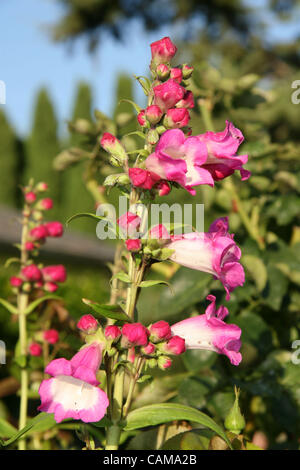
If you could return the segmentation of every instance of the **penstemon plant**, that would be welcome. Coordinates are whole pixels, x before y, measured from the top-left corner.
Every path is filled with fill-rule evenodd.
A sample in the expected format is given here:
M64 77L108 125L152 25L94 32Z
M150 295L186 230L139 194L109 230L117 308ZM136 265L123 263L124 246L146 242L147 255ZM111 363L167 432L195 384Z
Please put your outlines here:
M149 212L157 196L167 196L174 187L195 196L198 185L211 185L233 174L237 169L244 181L251 175L243 166L247 161L247 155L237 155L238 146L243 142L243 134L228 121L223 132L208 131L204 134L192 136L189 110L194 107L193 94L189 87L194 68L186 64L172 67L171 62L178 49L168 37L151 44L152 59L150 64L151 78L137 77L147 97L147 108L142 110L136 103L131 102L137 112L138 129L130 134L144 141L141 149L131 150L109 132L103 132L95 149L97 154L99 145L105 150L112 167L119 168L119 172L112 171L106 178L104 184L107 188L116 187L129 201L129 210L120 216L114 226L105 215L84 214L108 223L116 235L123 239L116 250L115 262L112 268L110 304L100 304L93 300L82 299L94 312L81 317L77 325L86 344L69 360L62 358L52 360L46 365L45 372L51 378L45 378L39 387L41 419L52 413L57 424L68 419L81 421L86 449L96 449L93 437L85 423L105 430L105 450L118 450L123 433L176 420L188 420L208 428L221 438L224 445L232 448L232 440L225 430L207 415L194 408L172 402L132 408L139 383L151 380L151 370L157 367L166 372L172 365L172 357L183 354L188 349L208 350L227 356L232 365L238 366L241 361L241 330L238 326L224 321L229 312L225 306L217 306L214 295L208 295L209 304L204 314L191 317L172 325L163 320L144 326L139 320L138 301L141 290L166 282L147 278L153 265L168 260L191 269L206 272L224 285L227 302L233 289L244 284L244 271L240 262L241 252L229 230L227 216L213 222L208 232L186 231L182 234L175 232L175 224L158 224L148 227L144 212L140 211L141 205ZM241 432L245 424L238 407L238 391L236 402L224 426L235 435ZM28 297L23 288L17 293L20 313L20 341L22 354L26 355L27 342L24 338L24 311L27 307ZM22 265L27 267L28 259L23 246ZM27 240L26 222L24 222L24 244ZM107 324L100 323L96 317L105 317ZM25 421L23 410L22 426Z

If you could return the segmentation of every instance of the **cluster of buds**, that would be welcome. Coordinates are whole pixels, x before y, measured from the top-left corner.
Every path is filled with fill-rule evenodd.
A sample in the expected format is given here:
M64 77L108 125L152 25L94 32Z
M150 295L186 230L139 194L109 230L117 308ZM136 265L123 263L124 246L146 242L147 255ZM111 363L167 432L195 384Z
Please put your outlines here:
M92 315L88 314L80 318L77 326L85 335L92 335L92 339L103 340L106 344L105 349L108 355L112 356L119 350L128 350L128 359L133 363L137 357L143 357L145 360L145 366L153 368L157 366L163 370L169 368L172 363L170 356L179 355L185 352L185 340L177 335L173 335L170 326L167 322L162 320L150 325L148 328L138 322L134 323L126 323L122 326L112 325L108 325L104 330L104 334L96 319Z
M23 190L24 198L23 221L23 225L27 227L25 240L22 240L21 251L26 252L26 261L22 264L19 274L10 278L10 283L13 288L27 292L31 292L35 288L42 288L47 292L55 292L58 288L58 284L66 281L66 268L62 265L58 265L43 267L43 265L33 263L32 257L37 256L40 246L45 242L47 237L61 237L63 234L63 226L59 221L43 222L44 215L44 211L50 210L53 206L53 199L38 197L48 189L48 184L41 182L35 185L31 182Z
M44 331L35 333L35 336L34 341L32 341L29 345L28 349L31 356L39 357L42 355L43 349L42 345L45 343L51 345L55 345L59 340L59 334L57 330L55 329L49 329Z

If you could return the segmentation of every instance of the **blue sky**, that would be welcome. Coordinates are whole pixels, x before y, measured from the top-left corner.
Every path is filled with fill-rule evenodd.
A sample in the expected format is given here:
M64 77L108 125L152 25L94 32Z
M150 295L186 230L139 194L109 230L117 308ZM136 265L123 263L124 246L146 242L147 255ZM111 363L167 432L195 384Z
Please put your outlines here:
M61 16L61 7L56 1L48 0L2 0L0 7L1 26L0 31L0 79L6 83L6 100L5 109L11 121L21 135L27 133L31 125L33 100L37 89L42 86L46 86L51 94L61 125L61 130L64 130L64 121L70 117L75 87L77 82L81 80L86 80L92 85L94 94L94 106L107 113L111 112L115 82L114 77L121 71L125 71L131 74L144 74L148 68L150 53L149 44L156 39L165 35L176 36L176 31L166 27L155 33L145 33L138 22L134 22L127 31L125 43L119 43L110 36L102 39L101 46L95 55L88 55L85 41L79 41L75 46L74 53L70 53L65 44L53 44L46 32L46 26L54 22ZM272 40L282 36L285 40L292 38L299 30L298 26L300 18L295 19L295 24L286 29L275 23L271 15L265 20L271 25L268 29L268 37ZM261 2L248 0L252 7L256 3L261 6Z

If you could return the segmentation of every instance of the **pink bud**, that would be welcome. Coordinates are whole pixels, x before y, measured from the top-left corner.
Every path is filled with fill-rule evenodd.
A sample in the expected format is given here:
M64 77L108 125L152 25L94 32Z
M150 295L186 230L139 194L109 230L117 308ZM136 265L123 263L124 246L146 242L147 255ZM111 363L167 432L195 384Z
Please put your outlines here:
M34 342L29 345L29 352L31 356L35 356L37 357L41 356L42 352L42 348L41 345L35 342Z
M140 239L129 239L125 242L127 250L132 252L136 252L140 250L142 245Z
M174 80L170 79L165 82L157 86L153 87L154 99L154 104L158 105L163 112L170 108L172 108L179 102L183 101L185 94L185 89ZM187 107L185 106L179 106L182 107Z
M49 330L44 331L43 336L44 340L50 344L54 344L58 342L59 340L59 334L57 330L53 329L49 329Z
M164 64L159 64L156 69L156 72L159 79L164 81L165 80L168 78L169 78L170 72L170 70L168 66Z
M52 282L46 282L43 286L43 283L39 283L39 286L36 287L44 287L45 291L52 293L58 290L58 285L56 283Z
M173 336L167 343L163 345L163 347L164 351L168 353L168 354L179 355L185 352L186 348L185 347L185 340L182 338L178 336Z
M129 177L133 186L140 187L144 189L152 189L152 188L160 179L160 177L154 173L147 170L145 170L141 168L133 167L135 168L129 168Z
M43 279L48 282L48 281L57 282L65 282L67 277L66 268L62 265L53 265L51 266L47 266L42 269Z
M161 320L153 324L149 327L151 341L156 342L154 343L159 342L164 340L168 340L172 337L171 329L169 325L166 321Z
M39 225L31 230L30 233L30 237L34 240L43 240L48 236L48 232L47 228L43 225Z
M86 314L81 317L77 324L77 328L82 331L88 334L96 332L98 328L98 322L93 315L89 314Z
M159 196L164 196L169 194L171 190L171 188L170 184L166 181L162 181L158 183L156 187L157 187Z
M22 279L18 277L12 276L10 279L10 283L12 287L19 287L23 284L23 280Z
M36 190L40 192L44 192L48 190L48 184L44 182L41 182L37 184L36 189Z
M149 332L145 326L140 323L132 323L128 324L124 324L122 330L122 338L121 343L122 347L127 348L134 346L143 346L147 345L148 341Z
M190 118L189 111L185 108L173 108L168 110L166 116L164 120L164 124L166 127L171 129L180 128L188 125Z
M105 337L109 340L118 341L118 340L121 336L122 333L121 332L120 328L115 325L110 325L105 328Z
M160 356L158 359L158 365L160 369L164 370L172 366L172 360L168 357L164 356Z
M156 348L155 348L154 344L150 343L148 343L148 345L142 348L142 353L146 355L152 355L155 351Z
M29 191L29 192L25 194L25 199L27 203L32 204L36 199L36 195L33 191Z
M183 78L186 79L190 78L193 72L194 68L193 66L190 66L186 64L183 64L182 68Z
M38 205L40 209L49 210L53 208L53 200L50 198L45 198L41 200L40 200Z
M42 288L44 285L43 281L41 280L36 282L35 281L34 286L36 288Z
M190 91L185 91L185 93L182 99L179 100L176 105L177 108L193 108L194 106L194 102L193 93Z
M183 77L182 70L179 68L171 68L170 74L170 78L174 80L178 83L180 84L182 81Z
M124 232L126 236L128 236L135 235L138 228L141 222L141 220L139 216L129 211L127 212L118 218L117 222L120 227Z
M145 115L148 121L153 125L157 124L160 120L163 114L159 106L155 105L150 105L152 106L148 106L145 111Z
M29 281L39 281L41 278L42 274L40 270L36 265L32 264L22 268L22 274L28 282Z
M151 47L152 61L157 64L162 63L166 63L170 62L170 61L176 53L177 49L178 48L174 45L169 37L165 37L161 39L152 43L150 46Z
M147 121L145 117L145 110L141 110L137 116L138 123L139 123L141 127L146 127L147 125Z
M113 135L109 133L105 132L107 133L104 133L100 141L101 146L109 153L116 157L118 160L123 161L127 159L127 156L124 148L120 141Z
M53 222L49 222L44 224L44 226L46 229L49 237L61 237L63 233L63 226L60 222L54 221Z
M33 242L26 242L25 245L25 250L28 251L33 251L35 248L35 246Z
M170 235L168 231L164 225L162 224L158 224L150 229L149 232L149 238L154 239L165 239L169 240L170 239Z

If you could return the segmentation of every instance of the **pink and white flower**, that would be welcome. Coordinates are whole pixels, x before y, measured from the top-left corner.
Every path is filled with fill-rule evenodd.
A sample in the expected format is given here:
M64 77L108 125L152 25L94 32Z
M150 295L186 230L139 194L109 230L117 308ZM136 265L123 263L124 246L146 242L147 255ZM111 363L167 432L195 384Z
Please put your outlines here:
M160 181L160 176L159 176L152 172L141 168L136 167L132 168L129 168L129 177L133 186L137 187L141 187L143 189L151 190L154 185Z
M41 404L38 409L45 412L54 413L54 419L58 423L67 418L71 418L85 422L96 422L101 420L105 414L109 403L106 393L98 387L99 383L96 377L102 358L102 346L96 342L82 349L69 361L63 358L54 360L49 363L45 370L45 372L53 377L42 381L39 390L41 400Z
M239 262L241 255L241 251L233 239L233 234L228 234L228 217L218 219L211 225L208 233L204 233L194 232L182 235L173 236L170 243L166 246L174 251L170 257L170 259L179 264L189 268L209 273L221 281L227 293L226 300L230 300L230 293L238 286L242 286L245 280L244 270L242 266Z
M248 155L235 155L244 138L243 133L230 122L226 120L226 126L224 131L214 133L210 131L197 136L200 142L204 142L206 144L208 152L208 157L204 166L211 174L214 180L217 181L233 174L235 170L240 171L242 181L250 177L251 173L242 166L248 162Z
M227 324L222 320L227 316L228 312L226 307L222 306L216 309L214 296L210 295L206 298L211 301L204 314L186 319L171 326L172 333L185 339L186 349L200 349L212 351L226 355L230 360L233 365L237 365L242 361L242 356L239 351L241 346L240 335L241 337L241 330L237 325L231 324Z
M151 172L157 175L163 180L173 181L179 184L195 196L196 192L193 186L204 184L214 185L214 181L209 171L203 168L203 164L207 161L207 152L206 145L200 141L195 137L190 137L186 138L183 132L178 129L172 129L163 133L155 149L155 152L148 156L145 162L146 168Z
M124 233L125 236L132 236L137 235L137 230L140 225L141 221L141 219L138 215L133 213L129 211L127 211L127 212L118 218L117 223Z
M170 79L165 82L157 86L153 87L154 99L154 104L158 106L164 113L169 109L174 107L179 101L183 100L185 93L185 89L174 80Z

